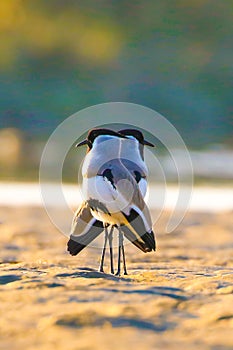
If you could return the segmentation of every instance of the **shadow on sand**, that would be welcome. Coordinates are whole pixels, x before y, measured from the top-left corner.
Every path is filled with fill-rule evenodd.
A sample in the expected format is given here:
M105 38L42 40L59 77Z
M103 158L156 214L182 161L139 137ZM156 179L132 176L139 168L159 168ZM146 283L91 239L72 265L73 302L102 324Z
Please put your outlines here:
M154 295L167 297L178 300L183 301L187 300L188 298L183 289L166 286L159 286L140 289L134 287L138 286L138 282L134 279L123 276L120 277L105 273L102 273L90 268L83 268L71 273L64 273L58 274L54 277L61 279L66 278L77 278L98 279L102 279L119 282L117 281L127 282L127 288L107 288L109 287L103 288L98 288L98 290L103 292L110 293L135 294L144 295ZM128 286L130 282L130 287Z
M185 294L184 296L184 291L181 289L169 287L157 286L159 287L152 287L145 289L118 289L111 289L105 288L100 290L114 293L133 294L148 295L152 295L163 296L178 300L183 301L187 300L188 298Z
M157 332L161 332L166 331L169 327L169 329L173 329L175 327L175 323L167 322L163 322L160 324L156 324L150 321L136 318L123 316L113 317L105 317L101 315L95 314L97 313L93 313L88 315L65 315L56 321L56 325L61 326L72 328L81 328L86 326L93 327L101 327L107 324L109 324L114 328L127 327L131 327L136 328L139 330L147 330Z
M90 268L80 268L79 271L71 272L73 273L66 273L58 274L54 277L61 278L67 278L65 277L74 278L96 278L100 278L114 281L118 281L122 280L126 282L130 282L133 281L132 279L124 276L116 276L111 274L105 273L100 272Z
M10 283L20 280L21 280L21 277L16 275L6 275L4 276L0 276L0 285L4 285Z

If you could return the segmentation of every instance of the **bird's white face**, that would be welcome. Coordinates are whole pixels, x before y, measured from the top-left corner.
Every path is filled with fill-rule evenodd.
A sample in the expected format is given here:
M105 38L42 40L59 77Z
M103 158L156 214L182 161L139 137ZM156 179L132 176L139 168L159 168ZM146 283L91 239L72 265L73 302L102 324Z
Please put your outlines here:
M126 150L131 150L131 152L136 152L134 151L138 152L140 143L139 142L135 137L131 135L127 135L125 139L122 139L122 146L125 146Z
M127 134L127 139L129 139L135 141L136 143L140 143L139 142L134 136L128 135Z
M138 146L138 148L140 144L137 138L131 135L127 135L127 139L131 141L133 141L134 145Z
M119 140L119 137L111 135L99 135L101 136L97 136L94 141L93 143L93 147L97 146L98 145L103 142L108 141L115 140Z

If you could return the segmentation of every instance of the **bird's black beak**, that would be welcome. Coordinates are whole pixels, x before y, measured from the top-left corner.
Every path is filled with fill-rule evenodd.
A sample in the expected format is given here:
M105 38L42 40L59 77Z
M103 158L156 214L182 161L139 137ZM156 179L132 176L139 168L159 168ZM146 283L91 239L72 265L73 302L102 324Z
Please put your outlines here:
M91 144L89 140L86 139L82 141L75 145L75 147L79 147L85 145L89 146L91 149Z
M144 140L143 143L144 145L152 147L154 147L156 146L148 141Z

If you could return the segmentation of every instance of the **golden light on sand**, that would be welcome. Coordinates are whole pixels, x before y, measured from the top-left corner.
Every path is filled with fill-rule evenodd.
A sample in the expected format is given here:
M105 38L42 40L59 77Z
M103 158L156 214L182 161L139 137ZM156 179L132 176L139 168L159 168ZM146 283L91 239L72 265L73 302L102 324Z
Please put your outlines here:
M233 299L232 278L232 215L228 213L189 213L177 232L167 235L162 232L163 221L156 225L159 245L157 253L143 255L130 244L126 246L129 271L128 277L118 277L98 272L98 263L99 249L87 248L78 256L74 258L65 253L67 237L60 235L50 222L44 209L39 207L1 207L1 273L0 280L2 317L0 318L1 346L5 349L40 349L53 350L56 343L56 350L91 349L95 350L110 349L114 350L127 349L130 345L135 350L164 349L175 350L181 347L188 350L197 349L232 349L233 340L232 336L233 318L231 307ZM62 210L57 209L57 214L66 222L67 218Z

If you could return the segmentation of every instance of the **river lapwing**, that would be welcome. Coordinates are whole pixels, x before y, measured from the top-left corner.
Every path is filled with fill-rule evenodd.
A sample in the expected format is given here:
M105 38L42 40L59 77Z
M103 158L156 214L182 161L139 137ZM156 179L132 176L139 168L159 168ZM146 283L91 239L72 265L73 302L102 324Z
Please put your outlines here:
M117 227L119 232L118 267L117 274L120 274L120 262L122 253L125 274L126 272L126 267L123 240L123 234L135 245L144 252L155 250L155 240L149 211L144 201L136 180L121 160L121 153L125 146L126 136L107 129L94 129L89 132L87 139L78 144L78 147L85 144L89 147L85 158L82 171L83 175L83 187L85 200L81 207L74 217L71 235L68 245L68 249L72 255L76 255L80 251L105 229L105 242L101 260L100 270L103 271L103 260L108 238L110 242L111 270L113 274L112 237L113 227ZM111 225L111 230L108 235L107 226ZM88 228L84 226L87 223Z

